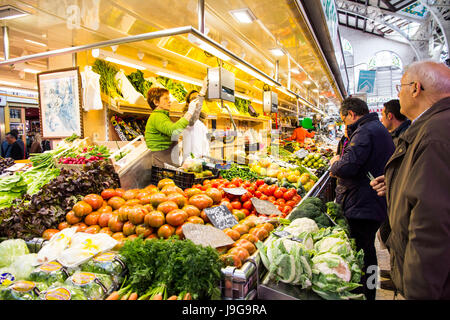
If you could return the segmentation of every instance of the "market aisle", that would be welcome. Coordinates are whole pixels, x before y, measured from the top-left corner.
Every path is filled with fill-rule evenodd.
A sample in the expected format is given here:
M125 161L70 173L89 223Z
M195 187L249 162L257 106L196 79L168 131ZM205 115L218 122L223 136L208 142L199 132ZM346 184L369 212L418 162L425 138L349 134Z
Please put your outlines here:
M382 270L390 270L390 262L389 253L387 249L382 249L379 242L377 238L376 238L375 242L375 246L377 255L378 263L381 271ZM390 290L380 289L378 289L377 292L376 296L376 300L393 300L394 294L394 292ZM381 278L380 281L385 279L386 278Z

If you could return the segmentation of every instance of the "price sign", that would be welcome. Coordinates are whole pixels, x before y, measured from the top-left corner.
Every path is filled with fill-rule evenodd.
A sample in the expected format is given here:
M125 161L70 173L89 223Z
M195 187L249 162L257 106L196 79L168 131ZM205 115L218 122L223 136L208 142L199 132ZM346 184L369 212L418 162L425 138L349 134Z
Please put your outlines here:
M225 205L209 208L204 209L206 214L213 225L217 228L221 230L223 230L227 228L230 228L239 223L236 219Z
M248 191L244 188L238 187L240 188L223 188L224 191L229 194L239 196L246 194Z
M235 242L227 235L223 231L208 225L195 224L191 223L185 223L182 228L184 236L198 245L206 246L210 246L216 248L230 245Z
M254 197L250 199L257 213L267 215L280 215L282 214L274 204L269 201L263 200L261 200L255 197Z
M272 233L274 234L274 235L281 238L284 237L288 237L292 235L289 232L285 231L276 231Z

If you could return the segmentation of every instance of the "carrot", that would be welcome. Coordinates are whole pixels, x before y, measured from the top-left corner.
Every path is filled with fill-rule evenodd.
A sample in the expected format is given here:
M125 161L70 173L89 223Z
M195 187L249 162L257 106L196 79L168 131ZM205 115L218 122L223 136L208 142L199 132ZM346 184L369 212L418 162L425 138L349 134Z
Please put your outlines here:
M177 300L178 298L178 296L174 295L170 297L166 300Z
M163 296L161 294L157 294L155 295L150 299L153 300L163 300Z
M138 294L135 292L134 292L129 296L128 300L137 300L138 298Z
M130 289L130 291L126 293L126 294L122 296L120 300L128 300L129 296L130 296L132 292Z
M118 291L115 291L111 293L105 300L119 300L120 297Z
M190 293L186 293L186 294L183 299L184 300L192 300L192 297Z

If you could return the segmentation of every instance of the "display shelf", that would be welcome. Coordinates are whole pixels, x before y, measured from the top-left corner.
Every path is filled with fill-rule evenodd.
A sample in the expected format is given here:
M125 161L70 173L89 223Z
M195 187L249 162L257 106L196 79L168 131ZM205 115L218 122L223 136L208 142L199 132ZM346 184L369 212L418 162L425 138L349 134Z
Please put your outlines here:
M110 97L103 93L101 93L101 100L107 105L108 109L109 109L118 113L125 114L123 113L134 114L145 114L149 115L152 111L148 105L143 105L133 104L126 101L120 99L116 100Z

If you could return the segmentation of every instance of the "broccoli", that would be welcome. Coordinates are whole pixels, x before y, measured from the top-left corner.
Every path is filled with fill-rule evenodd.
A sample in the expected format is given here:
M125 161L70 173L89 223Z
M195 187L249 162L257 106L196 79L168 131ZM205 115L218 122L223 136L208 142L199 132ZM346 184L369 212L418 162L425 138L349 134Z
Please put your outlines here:
M338 204L334 202L327 202L326 205L328 215L335 220L343 218L343 212L342 207Z
M302 205L292 211L288 218L288 219L292 221L298 218L302 218L304 217L309 218L314 220L314 219L322 214L319 208L316 206L310 203L305 204L303 203Z
M311 197L306 199L305 199L302 204L312 204L320 209L320 211L323 211L323 213L326 209L326 207L322 201L322 200L316 197Z
M324 228L332 226L332 224L328 217L327 217L323 214L314 219L317 224L318 224L319 228Z

